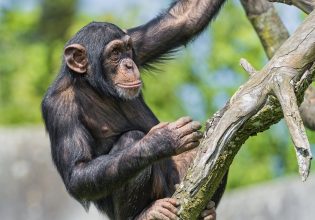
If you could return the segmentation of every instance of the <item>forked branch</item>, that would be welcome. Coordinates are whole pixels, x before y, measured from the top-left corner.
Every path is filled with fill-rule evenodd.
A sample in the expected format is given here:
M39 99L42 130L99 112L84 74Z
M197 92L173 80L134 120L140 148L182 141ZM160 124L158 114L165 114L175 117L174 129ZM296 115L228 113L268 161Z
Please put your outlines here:
M289 36L289 34L277 13L272 4L267 2L263 0L240 0L245 10L248 17L256 31L263 45L268 57L270 58L274 55L274 51L278 49L285 41ZM290 124L289 129L292 136L295 136L304 133L305 135L305 131L303 132L304 127L300 124L299 124L301 116L297 113L299 112L298 106L295 105L296 102L288 102L295 98L294 96L290 96L290 94L279 94L278 98L279 97L283 99L283 103L287 103L292 106L290 106L294 114L296 114L296 118L299 118L299 121L292 121L291 118L284 116L288 124ZM300 149L296 147L298 162L300 159ZM306 136L298 138L296 136L293 141L303 138L307 140ZM258 10L254 6L258 4L261 6ZM298 164L304 164L301 160ZM304 111L303 113L304 115L308 112ZM298 146L297 142L294 146ZM297 111L293 111L294 108ZM288 1L285 2L288 3Z
M249 137L267 129L273 124L279 121L283 116L283 112L293 140L295 145L298 159L300 173L304 181L308 177L311 157L310 147L305 134L305 130L302 124L300 115L297 110L297 101L311 82L315 67L308 71L315 61L315 11L309 15L309 16L294 34L285 42L272 59L261 71L255 71L248 62L242 60L242 66L252 75L249 79L233 96L223 109L216 113L212 119L208 120L204 138L201 143L199 154L190 169L185 179L179 186L173 197L177 198L181 203L181 211L180 215L181 219L196 219L199 214L215 191L221 180L241 146Z

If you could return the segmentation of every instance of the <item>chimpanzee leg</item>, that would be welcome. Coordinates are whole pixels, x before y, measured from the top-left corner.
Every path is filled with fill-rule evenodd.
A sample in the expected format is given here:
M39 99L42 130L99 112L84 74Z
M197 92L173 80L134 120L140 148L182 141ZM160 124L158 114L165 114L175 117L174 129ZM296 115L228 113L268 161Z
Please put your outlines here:
M152 165L143 170L139 173L133 178L127 182L121 187L112 193L112 202L114 206L113 208L115 220L119 220L132 219L138 214L153 201L151 196L152 190L152 180L151 176L152 170ZM113 147L110 154L115 154L133 145L146 135L140 131L129 131L122 135L115 145ZM125 161L123 162L127 163L130 161Z

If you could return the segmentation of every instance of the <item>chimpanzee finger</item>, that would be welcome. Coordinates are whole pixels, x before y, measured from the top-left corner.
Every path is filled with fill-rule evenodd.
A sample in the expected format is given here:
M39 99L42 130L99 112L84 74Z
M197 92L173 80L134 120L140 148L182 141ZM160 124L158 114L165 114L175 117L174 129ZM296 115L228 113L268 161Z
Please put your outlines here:
M199 122L195 121L193 121L189 123L179 129L178 130L179 134L180 132L180 137L186 136L187 135L195 131L199 130L202 126Z
M177 129L183 126L192 121L192 118L188 116L184 116L186 117L182 117L177 120L174 122L170 123L169 128L172 129Z
M211 215L215 215L216 213L215 209L207 209L203 211L200 216L203 217L205 217Z
M216 218L215 202L211 201L207 204L206 210L203 211L200 216L204 219L202 220L215 220Z
M190 134L185 136L181 139L182 143L186 144L186 143L198 141L203 137L203 133L201 131L198 131L194 132Z
M196 142L191 142L187 144L182 145L176 152L176 154L180 154L186 151L188 151L195 148L199 146L200 142L198 141L194 141Z
M168 210L174 214L177 215L178 211L178 208L176 206L177 202L173 203L168 202L164 202L162 205L162 207Z
M177 220L178 217L177 214L176 214L165 208L161 208L159 211L170 220Z
M151 128L151 132L153 130L162 128L168 125L170 123L168 122L162 122L158 124Z
M162 209L162 208L157 210L153 213L152 213L150 217L151 217L150 220L153 216L153 219L164 220L170 220L168 216L167 218L167 216L163 214Z
M207 205L207 209L210 209L215 208L215 202L214 201L210 201Z
M171 203L174 207L175 205L175 207L179 205L178 201L176 200L178 199L170 198L166 198L159 200L162 202L166 202Z
M204 217L203 220L216 220L216 216L214 215L209 215L211 216Z

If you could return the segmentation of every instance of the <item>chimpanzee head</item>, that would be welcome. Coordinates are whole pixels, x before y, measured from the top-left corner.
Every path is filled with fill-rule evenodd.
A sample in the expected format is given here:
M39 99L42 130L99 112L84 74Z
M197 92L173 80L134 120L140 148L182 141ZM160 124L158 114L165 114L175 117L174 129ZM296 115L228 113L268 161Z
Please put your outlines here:
M83 80L87 80L90 85L104 95L111 95L118 98L129 100L137 97L141 91L142 83L138 68L134 61L135 57L131 38L126 33L116 26L112 24L103 22L93 22L82 28L67 44L64 51L65 67L68 71L76 77L80 77Z

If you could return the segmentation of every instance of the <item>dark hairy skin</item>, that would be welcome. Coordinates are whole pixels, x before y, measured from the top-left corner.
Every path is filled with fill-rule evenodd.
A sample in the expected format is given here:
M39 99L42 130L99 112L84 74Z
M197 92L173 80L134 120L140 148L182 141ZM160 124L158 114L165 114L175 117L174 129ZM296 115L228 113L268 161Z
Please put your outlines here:
M101 211L105 213L112 219L122 220L129 219L148 220L152 219L171 220L177 218L177 201L170 198L178 184L184 176L195 154L194 148L198 146L202 136L200 123L186 116L173 122L160 123L145 103L141 94L142 82L138 67L149 68L153 62L162 60L175 49L186 44L206 27L225 1L197 0L174 1L168 10L144 25L124 31L112 24L103 22L93 22L82 28L65 46L63 63L59 74L48 90L42 102L43 117L50 138L52 158L60 174L69 193L87 209L91 202ZM214 203L210 202L201 215L203 219L215 219ZM217 205L223 193L226 182L226 177L212 199Z

